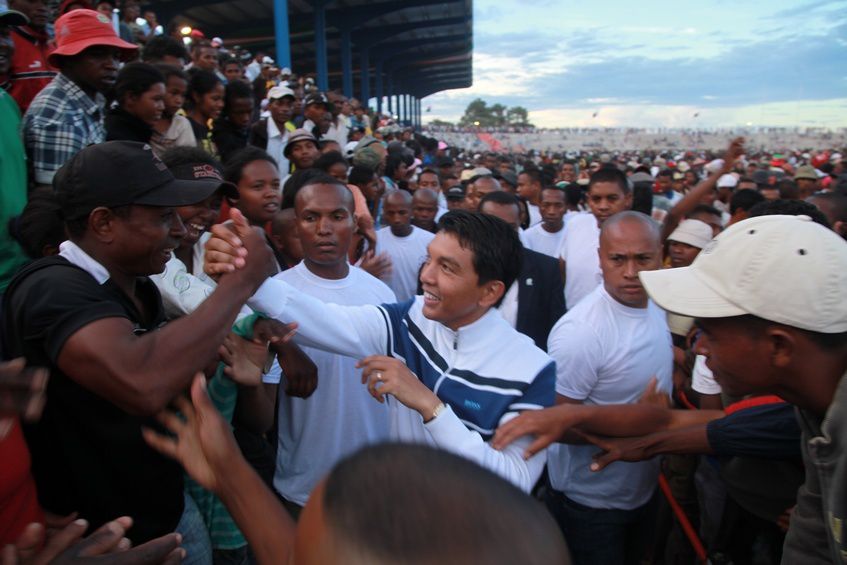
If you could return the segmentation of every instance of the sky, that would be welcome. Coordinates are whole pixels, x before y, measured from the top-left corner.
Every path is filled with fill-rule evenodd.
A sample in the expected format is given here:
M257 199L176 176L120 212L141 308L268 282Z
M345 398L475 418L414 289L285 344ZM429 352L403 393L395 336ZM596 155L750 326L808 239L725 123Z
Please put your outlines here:
M847 127L847 0L708 0L704 2L651 0L597 0L589 3L570 0L474 0L473 87L441 92L422 100L424 123L436 118L458 121L468 103L478 97L490 104L521 105L529 110L530 121L539 127L703 127L760 126Z

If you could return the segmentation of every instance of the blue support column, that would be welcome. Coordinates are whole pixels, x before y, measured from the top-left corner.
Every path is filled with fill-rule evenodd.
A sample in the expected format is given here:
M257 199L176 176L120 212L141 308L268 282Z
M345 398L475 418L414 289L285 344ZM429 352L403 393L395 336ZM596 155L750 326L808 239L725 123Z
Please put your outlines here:
M326 42L326 15L325 4L323 1L315 2L315 22L314 26L315 40L316 63L317 83L318 89L323 92L328 91L328 68Z
M400 94L399 97L400 97L398 107L399 105L399 114L400 118L399 119L400 123L404 125L407 117L406 96L405 94Z
M387 89L386 93L387 99L387 105L388 113L392 115L392 117L395 112L396 108L394 104L393 97L394 94L393 81L392 77L389 74L387 77Z
M277 63L280 68L286 67L291 68L291 54L289 32L289 25L287 4L287 0L274 0L273 5L274 15L273 17L274 21L276 52L276 59Z
M383 60L379 58L376 62L375 77L375 94L377 102L377 112L381 113L383 109Z
M422 102L419 98L417 101L418 124L418 128L422 130L423 129L422 114Z
M370 81L369 68L370 64L369 59L369 48L363 47L361 50L360 63L361 85L360 101L363 107L367 108L370 97Z
M343 28L341 35L341 51L342 73L342 89L345 96L349 98L353 96L352 56L352 49L351 45L350 32L349 28Z

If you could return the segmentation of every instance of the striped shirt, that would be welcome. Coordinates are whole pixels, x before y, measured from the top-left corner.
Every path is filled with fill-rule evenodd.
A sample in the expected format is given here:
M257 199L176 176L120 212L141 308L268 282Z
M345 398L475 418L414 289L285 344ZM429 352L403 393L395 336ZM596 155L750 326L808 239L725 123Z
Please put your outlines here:
M378 354L391 356L401 361L448 406L438 417L424 423L420 414L389 397L391 436L397 440L426 443L470 459L528 491L539 478L546 460L545 450L524 461L523 451L532 440L528 435L499 452L487 443L497 427L522 411L542 409L554 404L555 363L527 337L514 330L494 308L477 320L455 331L422 315L423 299L419 296L406 302L379 306L342 306L324 303L301 293L281 280L268 279L248 302L249 307L281 321L296 321L299 325L295 340L301 344L357 358Z
M87 145L105 142L104 112L105 98L98 92L94 100L76 84L60 72L35 98L23 118L22 126L25 146L33 171L35 182L39 184L51 184L53 177L60 167Z

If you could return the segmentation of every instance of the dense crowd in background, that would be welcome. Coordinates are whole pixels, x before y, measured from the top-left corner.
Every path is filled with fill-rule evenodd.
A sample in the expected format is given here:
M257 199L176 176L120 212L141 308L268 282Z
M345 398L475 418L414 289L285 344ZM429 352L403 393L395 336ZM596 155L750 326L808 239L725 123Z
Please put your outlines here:
M155 13L130 2L64 0L53 13L42 0L10 0L0 15L0 541L2 563L538 563L845 563L847 502L847 185L843 133L802 129L749 130L752 140L718 130L412 128L276 64L272 58L158 22Z

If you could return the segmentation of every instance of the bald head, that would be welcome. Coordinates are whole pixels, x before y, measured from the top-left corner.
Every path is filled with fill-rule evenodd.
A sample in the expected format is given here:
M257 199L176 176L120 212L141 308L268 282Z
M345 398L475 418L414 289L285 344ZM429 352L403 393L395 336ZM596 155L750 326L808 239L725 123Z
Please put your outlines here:
M411 194L405 190L398 190L387 193L384 197L384 205L399 206L405 206L411 208L413 202L413 198Z
M415 205L422 204L433 204L437 205L438 198L436 193L432 189L426 188L420 188L413 194L412 200Z
M503 190L499 181L493 177L485 176L486 177L481 177L474 181L473 186L474 186L474 190L480 193L480 198L486 194L491 192Z
M605 290L619 303L632 308L646 308L648 304L648 297L639 279L638 272L660 269L662 260L660 227L648 216L639 212L625 211L611 216L602 225L598 252Z
M608 239L613 234L617 236L623 231L631 234L637 233L646 240L658 247L661 243L661 229L658 223L648 216L640 212L630 211L623 211L612 216L603 223L601 230L600 239L602 244L604 237Z

